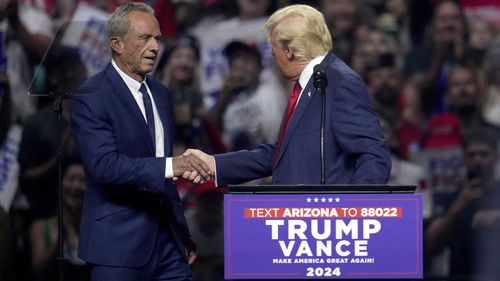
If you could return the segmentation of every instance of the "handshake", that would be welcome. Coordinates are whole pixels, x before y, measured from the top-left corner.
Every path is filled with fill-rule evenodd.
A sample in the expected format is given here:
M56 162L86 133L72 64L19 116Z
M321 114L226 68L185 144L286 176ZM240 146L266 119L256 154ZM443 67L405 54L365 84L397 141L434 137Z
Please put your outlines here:
M177 180L181 177L194 183L204 183L208 181L213 180L215 176L215 161L214 157L203 152L199 150L193 149L187 149L182 155L177 157L173 157L172 161L174 177L173 180Z

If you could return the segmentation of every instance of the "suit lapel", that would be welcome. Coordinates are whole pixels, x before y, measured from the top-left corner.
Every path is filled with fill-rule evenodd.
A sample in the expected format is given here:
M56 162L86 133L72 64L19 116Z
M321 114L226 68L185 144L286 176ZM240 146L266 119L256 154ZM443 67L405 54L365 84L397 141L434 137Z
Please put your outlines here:
M316 90L313 86L313 77L311 77L308 82L301 95L298 103L294 111L285 133L278 158L277 163L278 165L296 129L299 122L304 116L304 114L309 106L311 102L316 95ZM321 65L324 69L336 58L334 54L329 51L326 56L321 63ZM318 119L318 124L320 121Z
M311 101L315 94L315 90L312 86L312 80L310 79L307 85L304 89L301 95L298 103L294 111L286 129L285 133L278 158L277 163L278 164L282 157L298 124L309 105ZM312 94L309 96L309 92Z
M152 140L151 140L147 124L140 109L132 95L129 89L123 80L118 73L110 63L108 66L106 76L111 89L119 97L118 100L122 102L128 109L132 113L130 116L131 121L137 126L139 127L142 132L141 135L144 136L144 140L151 154L155 156L155 151Z

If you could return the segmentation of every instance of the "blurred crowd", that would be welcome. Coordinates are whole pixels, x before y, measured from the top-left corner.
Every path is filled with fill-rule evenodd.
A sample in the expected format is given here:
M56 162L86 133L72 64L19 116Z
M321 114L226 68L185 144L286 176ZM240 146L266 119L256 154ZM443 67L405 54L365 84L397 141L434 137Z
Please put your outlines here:
M312 0L308 1L276 0L144 0L155 9L163 36L161 54L153 75L170 88L174 105L175 137L174 154L179 155L187 148L197 148L211 154L253 148L259 144L275 141L291 87L280 75L273 64L268 39L262 28L267 16L280 7L300 3L315 6L324 14L333 38L334 53L356 71L366 82L392 155L391 185L416 185L424 200L424 272L427 280L500 280L500 172L497 158L500 133L500 0ZM85 176L69 126L69 95L86 79L110 60L105 31L105 19L123 0L0 0L0 280L57 280L58 231L57 227L58 145L58 125L61 124L63 188L63 238L66 280L88 280L87 267L77 256L79 222L85 188ZM193 265L195 280L211 281L223 280L223 189L216 189L212 183L196 185L180 180L177 186L183 200L193 236L198 246L198 259ZM54 109L54 99L63 97L60 124ZM269 179L262 179L254 183L270 183Z

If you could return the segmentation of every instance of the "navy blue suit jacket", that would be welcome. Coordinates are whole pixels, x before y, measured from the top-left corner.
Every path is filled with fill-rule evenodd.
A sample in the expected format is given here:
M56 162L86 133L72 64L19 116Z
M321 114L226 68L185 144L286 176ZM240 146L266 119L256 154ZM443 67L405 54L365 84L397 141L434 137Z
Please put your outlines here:
M355 72L333 54L329 52L321 64L329 82L326 89L325 154L325 183L330 184L385 184L389 178L391 168L389 151L386 147L383 135L364 82ZM321 179L320 138L321 95L316 92L311 78L301 96L286 130L281 149L274 170L272 163L276 144L264 144L252 151L247 150L224 154L216 155L217 181L218 185L234 184L272 175L274 184L319 184Z
M165 158L156 158L154 147L143 116L129 89L112 65L108 64L104 70L87 80L77 91L71 105L71 118L75 138L85 167L87 184L80 231L79 248L79 256L90 263L113 266L142 266L149 260L154 247L160 219L157 214L164 215L175 235L175 242L185 251L185 247L190 238L180 199L173 182L165 179ZM172 108L168 90L160 83L148 76L147 82L155 101L164 130L165 156L172 156ZM167 206L165 210L159 211L157 206Z

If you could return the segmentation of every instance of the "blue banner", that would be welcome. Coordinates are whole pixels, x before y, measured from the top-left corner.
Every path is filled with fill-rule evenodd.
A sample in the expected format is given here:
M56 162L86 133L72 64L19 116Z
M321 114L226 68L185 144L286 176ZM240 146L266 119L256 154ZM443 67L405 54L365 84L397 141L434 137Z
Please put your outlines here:
M225 279L357 279L378 279L423 278L422 256L422 202L420 194L292 194L286 195L256 194L229 194L224 197L225 231Z

